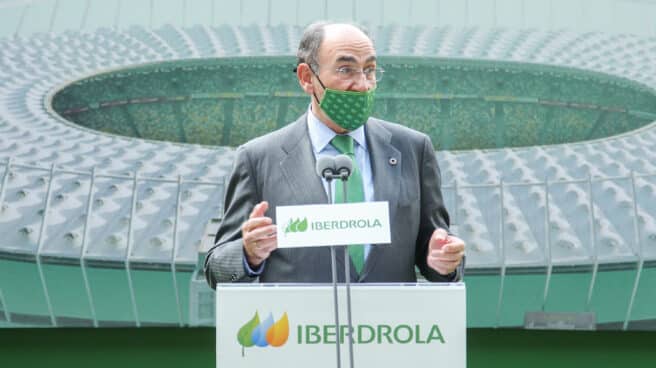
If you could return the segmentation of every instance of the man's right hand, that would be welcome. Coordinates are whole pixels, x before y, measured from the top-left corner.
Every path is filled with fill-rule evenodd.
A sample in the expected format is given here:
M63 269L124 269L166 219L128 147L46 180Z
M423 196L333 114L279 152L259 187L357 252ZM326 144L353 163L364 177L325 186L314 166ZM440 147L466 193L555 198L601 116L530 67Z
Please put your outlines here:
M268 202L264 201L257 204L253 209L247 221L243 223L241 227L243 244L248 263L253 268L258 268L264 260L268 258L271 252L277 249L277 228L270 217L265 217L264 214L268 208Z

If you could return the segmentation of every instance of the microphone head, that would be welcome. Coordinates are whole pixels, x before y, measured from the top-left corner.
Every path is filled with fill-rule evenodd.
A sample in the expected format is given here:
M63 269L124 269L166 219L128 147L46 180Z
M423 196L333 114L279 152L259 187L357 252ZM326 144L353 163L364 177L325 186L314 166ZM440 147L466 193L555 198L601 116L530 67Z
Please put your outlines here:
M350 157L344 154L335 156L334 161L336 172L342 176L342 179L345 179L350 176L353 170L353 163Z
M317 159L315 168L317 175L323 178L328 178L336 173L335 168L335 158L328 156L319 156Z

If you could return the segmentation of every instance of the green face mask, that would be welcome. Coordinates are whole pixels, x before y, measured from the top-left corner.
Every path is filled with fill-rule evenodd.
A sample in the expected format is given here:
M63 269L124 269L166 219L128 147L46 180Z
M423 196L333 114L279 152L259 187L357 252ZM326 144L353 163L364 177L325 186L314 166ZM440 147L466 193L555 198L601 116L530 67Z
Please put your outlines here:
M365 92L351 91L344 91L325 88L320 80L319 80L324 90L324 94L323 99L319 102L319 106L330 119L341 127L349 131L357 129L366 123L373 110L375 87Z

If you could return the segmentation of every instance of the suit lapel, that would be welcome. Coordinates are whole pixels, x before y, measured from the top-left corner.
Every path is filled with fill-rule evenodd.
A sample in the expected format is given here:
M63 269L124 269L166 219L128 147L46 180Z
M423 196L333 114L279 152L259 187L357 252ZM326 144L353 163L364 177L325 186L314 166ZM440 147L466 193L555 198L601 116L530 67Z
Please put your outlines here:
M389 201L390 221L393 224L396 213L399 198L401 194L401 170L403 162L401 152L391 144L392 134L384 126L374 119L370 119L367 124L365 134L367 138L367 144L370 156L374 187L374 197L376 201ZM373 269L377 260L380 255L380 246L374 244L371 249L359 279L361 280Z
M280 163L281 171L292 191L298 200L293 202L312 204L327 203L327 197L321 180L315 172L315 159L309 136L306 120L308 115L304 114L293 124L290 135L280 144L284 154Z

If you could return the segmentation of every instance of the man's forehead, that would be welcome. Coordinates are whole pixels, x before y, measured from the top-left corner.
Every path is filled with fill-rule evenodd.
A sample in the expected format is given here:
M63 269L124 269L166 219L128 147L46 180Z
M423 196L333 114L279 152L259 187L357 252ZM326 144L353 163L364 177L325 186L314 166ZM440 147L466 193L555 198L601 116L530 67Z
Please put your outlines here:
M376 60L376 53L371 39L359 29L351 25L345 24L330 25L326 27L323 41L320 47L320 53L325 57L324 62L371 62Z

